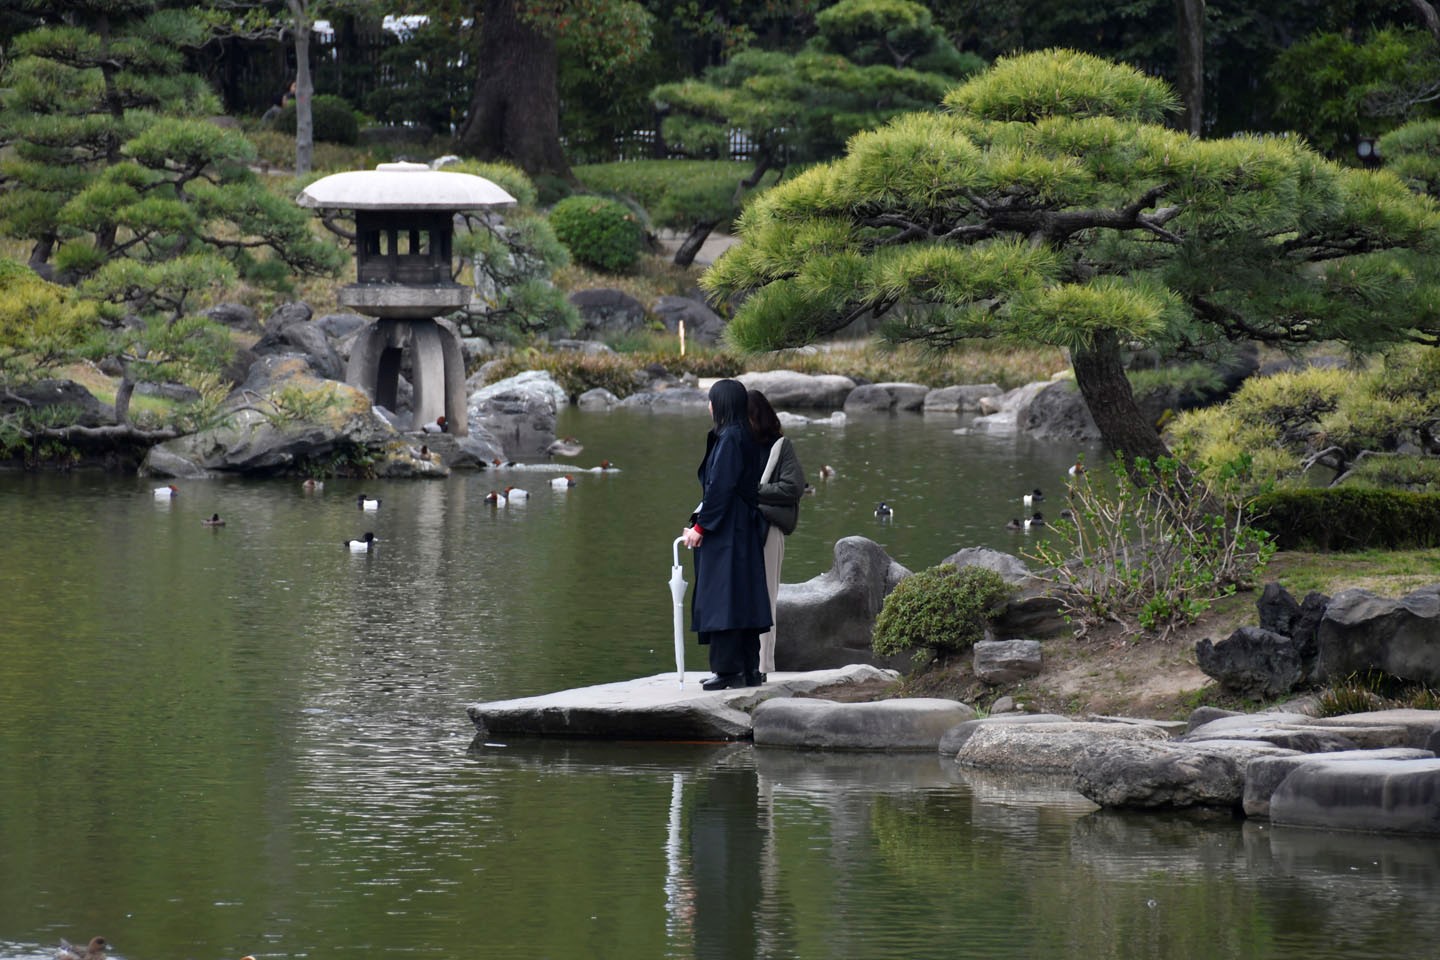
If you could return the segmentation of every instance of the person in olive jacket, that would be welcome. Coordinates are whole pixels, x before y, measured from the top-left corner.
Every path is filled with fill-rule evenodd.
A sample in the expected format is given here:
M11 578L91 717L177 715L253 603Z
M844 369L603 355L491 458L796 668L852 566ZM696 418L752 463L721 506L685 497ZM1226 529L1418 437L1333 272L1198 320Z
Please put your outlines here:
M793 445L785 436L778 416L762 391L750 389L748 393L748 416L752 431L767 457L758 489L758 508L768 522L768 530L763 547L766 578L772 621L776 620L776 610L785 539L796 529L800 503L805 491L805 475ZM760 670L762 683L775 668L775 650L778 622L760 636Z
M714 676L701 684L706 691L760 684L759 635L772 625L763 556L763 541L766 523L757 509L757 491L765 458L749 427L746 390L740 382L726 379L715 382L709 393L713 425L698 473L704 498L682 535L685 545L695 550L695 584L691 606L692 629L699 634L699 643L708 645L710 666Z

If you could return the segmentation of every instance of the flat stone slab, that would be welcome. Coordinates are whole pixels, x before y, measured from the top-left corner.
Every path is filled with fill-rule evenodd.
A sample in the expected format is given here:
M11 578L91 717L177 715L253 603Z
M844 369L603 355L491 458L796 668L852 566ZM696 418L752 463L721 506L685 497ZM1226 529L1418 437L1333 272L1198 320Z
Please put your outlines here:
M1329 761L1323 755L1315 757L1289 774L1270 797L1269 814L1273 823L1327 829L1440 835L1440 759L1403 759L1359 761Z
M1243 800L1243 808L1247 817L1268 817L1272 795L1290 774L1304 764L1321 760L1328 762L1364 762L1398 760L1434 759L1432 751L1409 748L1389 748L1391 749L1357 750L1326 753L1318 756L1308 754L1296 757L1261 757L1250 760L1244 767L1245 778Z
M1083 721L998 723L988 721L975 726L956 752L955 761L963 766L991 769L1023 770L1040 773L1069 773L1078 757L1092 744L1105 741L1169 740L1169 733L1162 728L1130 723L1088 722Z
M674 672L524 698L471 704L466 711L478 730L489 736L522 735L612 739L686 740L745 740L752 735L752 711L765 700L823 693L860 684L898 679L897 672L859 664L834 669L792 673L772 673L764 686L709 692L702 690L699 683L711 674L703 671L687 672L681 687Z
M758 704L753 715L753 738L757 745L820 749L900 751L934 751L946 732L957 725L976 716L975 709L958 701L933 698L908 698L856 703L843 703L817 698L777 699Z

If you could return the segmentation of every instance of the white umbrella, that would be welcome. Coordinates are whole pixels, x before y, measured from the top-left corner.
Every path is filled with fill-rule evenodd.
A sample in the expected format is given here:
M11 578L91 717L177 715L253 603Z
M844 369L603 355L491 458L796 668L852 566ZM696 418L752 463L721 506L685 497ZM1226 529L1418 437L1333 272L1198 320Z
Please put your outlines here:
M673 556L672 573L669 585L673 601L674 644L676 666L679 685L683 690L684 674L683 602L688 583L684 580L678 552L684 537L678 537L673 544Z

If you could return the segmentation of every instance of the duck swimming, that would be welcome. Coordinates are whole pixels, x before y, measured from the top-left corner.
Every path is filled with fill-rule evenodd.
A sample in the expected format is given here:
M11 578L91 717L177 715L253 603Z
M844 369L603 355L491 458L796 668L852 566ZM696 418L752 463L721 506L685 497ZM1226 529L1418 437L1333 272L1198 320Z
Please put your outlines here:
M1018 518L1011 518L1005 526L1007 530L1018 531L1024 528L1020 519Z
M485 502L489 503L496 506L505 506L507 502L506 496L492 489L484 498Z
M828 464L820 466L819 475L820 480L825 481L835 477L837 473L834 467Z
M168 500L177 496L179 491L177 487L173 485L167 485L165 486L157 487L153 489L153 495L155 499L164 500Z
M367 511L374 511L379 509L381 504L381 500L376 498L372 498L364 494L357 495L357 505L360 510Z
M1035 512L1032 517L1028 518L1024 521L1024 527L1026 530L1037 529L1045 526L1045 522L1043 516L1040 512Z
M62 938L55 954L55 960L102 960L107 956L108 942L102 937L97 936L91 939L86 948L82 949L71 944Z
M302 490L308 493L314 493L323 490L324 486L324 482L313 478L308 478L302 482Z
M553 488L559 490L565 490L576 485L573 475L566 474L565 476L552 479L550 483Z
M877 518L884 520L893 518L894 514L894 510L886 501L881 501L875 509L874 514Z
M1072 477L1082 476L1087 471L1082 461L1077 459L1077 460L1073 465L1068 468L1068 475Z
M373 532L368 531L359 539L353 539L345 541L345 544L351 553L369 552L374 542L377 542Z
M202 520L202 525L210 527L221 527L225 526L225 521L219 517L218 513L213 513L210 518Z
M527 490L511 486L505 489L504 494L508 501L523 502L528 500L529 494Z
M1027 508L1043 501L1044 497L1042 491L1038 488L1036 488L1029 493L1025 494L1022 498L1023 503Z

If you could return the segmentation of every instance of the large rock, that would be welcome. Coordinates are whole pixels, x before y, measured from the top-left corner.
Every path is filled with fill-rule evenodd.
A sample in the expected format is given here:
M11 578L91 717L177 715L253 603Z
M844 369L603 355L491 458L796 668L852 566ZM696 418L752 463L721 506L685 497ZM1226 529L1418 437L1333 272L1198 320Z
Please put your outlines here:
M1024 639L984 640L975 644L973 654L974 671L978 679L987 684L1000 685L1018 682L1039 675L1043 667L1042 647L1040 641Z
M932 389L926 394L923 405L923 412L928 414L977 412L980 408L980 402L983 397L997 395L1003 392L997 384L984 384L956 385Z
M988 717L962 722L945 733L938 746L938 752L943 756L953 760L959 751L977 730L987 725L1017 723L1021 724L1034 723L1068 723L1071 719L1062 715L1048 714L1032 714L1014 713L992 714Z
M266 326L266 333L250 348L259 357L296 353L302 355L316 375L329 380L343 380L345 375L344 363L324 330L318 325L293 319L277 325L274 317Z
M941 561L962 568L968 566L976 566L995 571L1009 584L1016 585L1023 583L1031 578L1031 572L1024 562L1016 556L984 547L965 547Z
M467 406L470 425L482 427L504 447L506 459L535 459L547 456L547 449L555 440L557 407L569 403L565 392L546 371L526 371L515 376L481 388L470 395Z
M918 410L923 406L929 388L921 384L909 383L891 383L887 382L858 386L847 395L843 409L848 413L886 413L897 410L911 412Z
M841 703L826 699L771 699L759 705L753 713L753 737L757 745L860 750L934 751L945 732L959 723L976 717L974 709L961 702L943 699L907 698L857 703Z
M257 315L253 309L242 304L227 302L214 305L203 312L206 318L213 322L242 333L260 333L260 326Z
M1327 606L1318 632L1319 672L1322 678L1342 678L1351 674L1362 675L1376 671L1430 686L1440 686L1440 584L1432 584L1399 599L1384 598L1365 590L1346 590L1334 597Z
M848 377L836 375L812 375L783 370L745 373L738 378L747 388L760 390L777 410L783 408L841 409L851 391L855 389L856 383Z
M1072 379L1060 379L1047 384L1033 396L1023 411L1017 414L1017 427L1040 439L1075 441L1092 441L1101 439L1101 434L1082 395Z
M1440 835L1440 759L1395 759L1338 761L1316 758L1288 774L1270 796L1269 815L1274 823L1332 830L1350 830Z
M0 415L14 414L22 410L34 413L54 408L66 408L67 414L61 419L65 422L92 427L114 422L114 409L103 404L83 385L68 379L43 379L0 391Z
M1246 764L1257 757L1297 755L1268 744L1240 741L1217 741L1200 744L1169 742L1127 742L1112 740L1094 743L1081 751L1073 766L1077 791L1102 807L1140 808L1145 809L1214 806L1237 810L1243 803Z
M963 766L1045 773L1065 773L1071 770L1079 756L1088 748L1098 742L1145 740L1168 740L1169 735L1162 727L1131 723L1065 721L1053 723L1018 723L988 724L975 729L955 755L955 761Z
M1217 718L1190 728L1177 739L1182 741L1247 740L1264 741L1309 753L1333 750L1380 749L1401 746L1423 747L1440 718L1440 713L1429 711L1388 711L1323 718L1282 711L1266 711L1252 714L1236 714Z
M878 543L856 536L840 539L835 545L832 569L800 584L781 584L777 600L777 636L776 665L779 670L792 671L824 669L852 664L877 664L898 669L909 666L909 654L901 654L887 660L876 656L871 647L874 623L886 596L910 572L891 558Z
M708 692L700 687L704 672L686 672L684 686L679 686L674 671L647 677L517 699L472 704L466 711L482 735L497 736L509 734L656 740L708 740L743 739L751 736L752 712L760 704L772 698L821 695L857 685L896 680L897 674L867 666L854 666L793 676L771 674L770 683L757 687Z
M1196 643L1196 657L1200 669L1219 683L1222 689L1228 693L1257 700L1277 699L1307 682L1309 671L1295 642L1290 638L1259 627L1243 626L1238 628L1227 638L1216 643L1207 638Z
M575 291L568 296L569 302L576 307L582 318L582 324L575 336L585 339L602 339L609 334L630 332L643 328L648 322L645 306L633 296L616 289L590 289Z
M689 387L676 387L667 389L648 391L633 394L617 402L617 406L629 408L660 409L675 409L704 408L709 402L707 391Z
M315 377L303 359L295 356L271 356L256 362L244 385L230 396L222 408L225 415L222 425L162 443L151 450L140 470L146 475L190 477L222 472L262 475L287 474L313 461L329 461L339 454L359 448L383 456L391 445L403 445L398 434L383 418L374 413L365 392L342 383ZM274 417L271 404L280 391L289 388L328 402L314 420L297 421Z
M1407 748L1394 748L1382 750L1355 750L1327 753L1322 756L1264 757L1253 759L1245 767L1245 783L1243 797L1243 808L1247 817L1269 817L1271 797L1288 776L1303 765L1322 759L1327 762L1366 762L1380 760L1408 760L1434 758L1432 751Z
M652 312L658 316L668 331L676 334L680 322L684 323L687 343L714 344L720 339L725 327L725 320L705 303L690 297L665 295L659 297L652 305Z
M1013 434L1017 432L1027 413L1029 405L1036 395L1051 385L1052 381L1042 381L1024 385L996 396L983 397L980 401L981 415L972 422L971 429L1000 434Z

